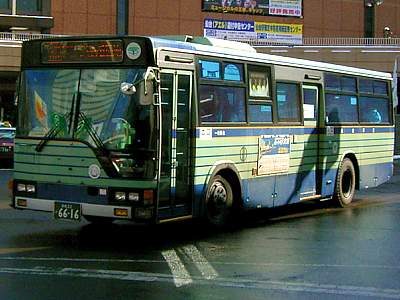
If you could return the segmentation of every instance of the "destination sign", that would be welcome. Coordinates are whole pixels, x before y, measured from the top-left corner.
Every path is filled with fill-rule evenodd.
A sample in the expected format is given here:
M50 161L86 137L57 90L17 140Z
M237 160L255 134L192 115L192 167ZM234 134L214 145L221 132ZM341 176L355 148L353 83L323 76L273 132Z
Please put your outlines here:
M103 63L122 62L124 57L123 44L121 40L94 40L74 41L67 40L63 41L55 41L43 42L41 45L42 63Z

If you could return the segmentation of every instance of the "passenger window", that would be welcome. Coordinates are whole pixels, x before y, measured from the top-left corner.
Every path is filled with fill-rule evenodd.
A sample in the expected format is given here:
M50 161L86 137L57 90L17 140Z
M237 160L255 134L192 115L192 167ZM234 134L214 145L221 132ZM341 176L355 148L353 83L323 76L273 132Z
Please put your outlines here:
M373 84L373 90L375 95L388 95L388 87L386 82L376 81L374 81Z
M347 76L341 76L330 74L325 74L325 87L327 90L336 91L342 91L344 92L357 93L356 78Z
M243 65L241 64L227 63L229 64L225 64L224 69L224 80L233 81L243 82Z
M246 121L245 108L245 89L240 87L229 87L210 85L200 85L200 93L199 102L200 118L202 123L217 123L244 122Z
M299 88L297 84L291 83L277 83L277 110L278 120L281 122L300 122L299 93Z
M341 90L345 92L350 92L355 93L357 92L356 83L356 78L350 77L341 77Z
M317 108L318 90L313 88L304 88L303 86L303 93L304 99L303 108L304 120L309 121L314 121L316 120L317 112Z
M203 60L199 60L200 72L201 72L200 76L204 79L221 79L221 65L219 62Z
M390 123L389 114L389 106L388 99L383 98L365 97L360 97L360 121L364 123L378 124L383 123Z
M267 103L257 104L253 104L253 103L249 105L249 121L253 123L272 123L273 119L272 118L272 105Z
M340 77L335 75L329 74L325 74L325 88L328 90L336 91L340 91L341 89L340 81Z
M358 101L357 96L349 95L344 95L326 94L326 119L328 123L358 123L358 116L357 105Z
M359 82L359 91L360 93L369 94L373 94L373 80L365 79L360 79Z

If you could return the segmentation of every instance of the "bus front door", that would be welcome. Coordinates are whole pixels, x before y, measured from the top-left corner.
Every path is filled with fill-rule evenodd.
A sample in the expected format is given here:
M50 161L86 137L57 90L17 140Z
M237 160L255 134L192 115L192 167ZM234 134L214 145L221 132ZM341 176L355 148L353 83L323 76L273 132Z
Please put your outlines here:
M319 114L319 91L318 86L310 85L303 85L303 97L304 101L303 106L305 132L304 133L307 137L304 141L303 163L302 164L305 171L299 199L304 200L311 199L320 197L321 189L321 178L319 162L320 151L319 146L320 143L318 126L319 120L318 118Z
M160 78L160 86L161 92L160 97L161 111L161 160L159 192L158 213L158 219L160 221L183 216L190 216L192 213L191 178L190 166L191 168L190 149L191 140L190 133L190 124L191 120L190 107L190 100L192 96L193 74L191 71L181 71L171 70L162 72Z

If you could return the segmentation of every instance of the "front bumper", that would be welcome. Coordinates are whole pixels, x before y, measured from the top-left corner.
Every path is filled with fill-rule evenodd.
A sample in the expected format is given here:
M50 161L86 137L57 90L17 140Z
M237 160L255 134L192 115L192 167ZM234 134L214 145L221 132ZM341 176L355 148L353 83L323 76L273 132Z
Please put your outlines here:
M75 203L81 205L82 209L82 216L92 216L107 217L115 219L132 219L132 207L125 206L103 205L84 203ZM54 204L58 201L43 199L31 198L27 197L17 196L14 201L15 208L32 210L48 212L54 212ZM115 209L126 209L128 212L126 216L121 216L115 215ZM22 206L18 205L18 200L22 200L26 205Z

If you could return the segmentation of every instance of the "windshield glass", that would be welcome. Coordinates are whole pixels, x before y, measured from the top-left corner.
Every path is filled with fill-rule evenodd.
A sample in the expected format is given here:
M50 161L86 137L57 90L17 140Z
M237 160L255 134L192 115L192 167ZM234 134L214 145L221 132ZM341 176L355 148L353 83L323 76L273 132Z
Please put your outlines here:
M155 145L154 136L155 119L153 105L141 105L139 100L144 84L143 77L146 69L41 69L23 71L18 105L19 111L17 135L47 139L60 138L72 139L87 142L94 148L107 151L119 174L123 176L143 176L147 171L143 169L144 161L148 159L153 160L150 154L154 154ZM134 83L137 92L128 95L121 92L121 83Z

